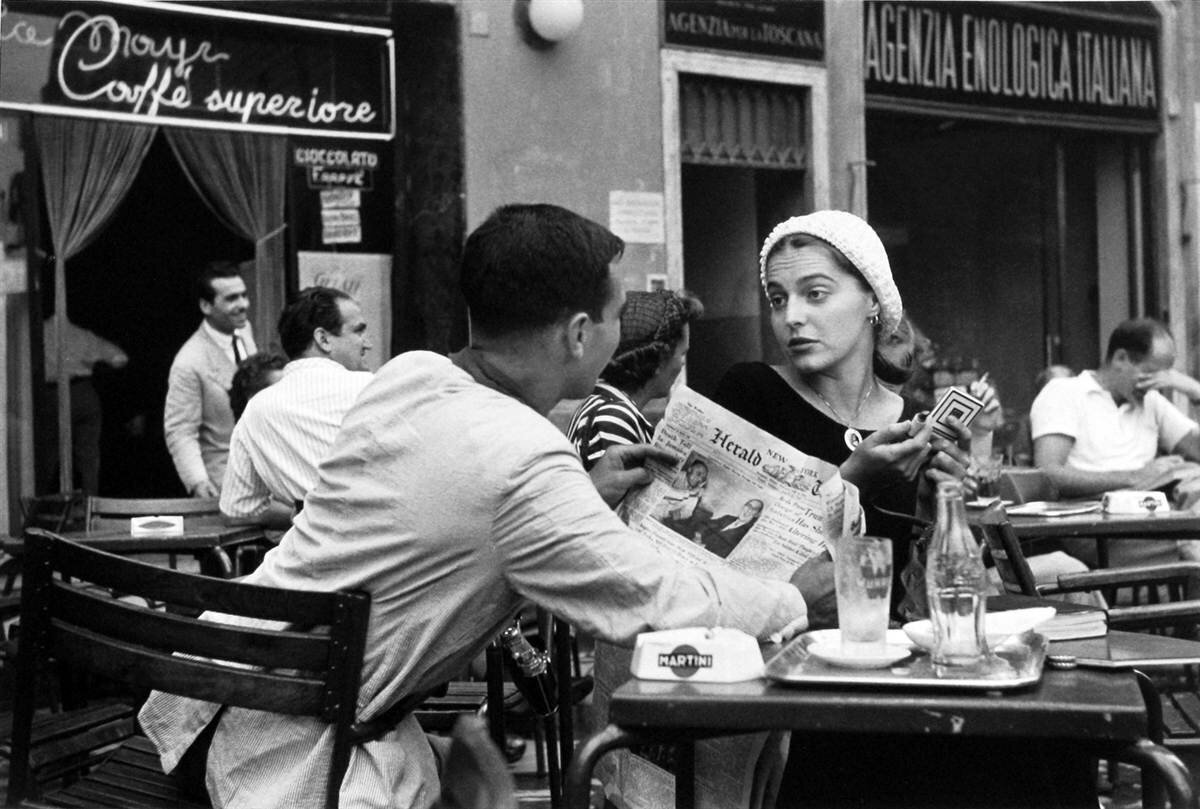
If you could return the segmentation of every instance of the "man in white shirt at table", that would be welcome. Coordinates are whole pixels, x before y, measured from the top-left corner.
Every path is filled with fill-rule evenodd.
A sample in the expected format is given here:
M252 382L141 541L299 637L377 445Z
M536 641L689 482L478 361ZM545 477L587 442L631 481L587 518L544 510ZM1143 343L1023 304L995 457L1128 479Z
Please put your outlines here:
M501 207L465 243L460 282L470 315L470 345L451 357L420 351L404 353L382 367L351 408L294 525L246 581L263 585L316 590L363 589L373 597L357 716L367 722L464 670L529 599L601 640L630 643L639 631L697 625L735 627L759 637L804 627L810 616L804 597L792 582L759 580L728 568L703 568L677 562L625 526L610 507L631 487L650 481L640 463L647 454L663 455L641 444L611 449L588 475L570 443L545 416L560 399L586 396L617 345L624 292L611 267L624 249L621 240L601 226L554 205ZM332 742L332 727L318 720L229 707L220 714L207 756L206 788L214 806L259 809L320 806ZM415 718L408 713L354 748L342 786L341 805L360 807L426 807L438 793L438 772L433 751ZM216 705L154 692L138 717L169 772L216 713Z
M233 519L260 523L273 528L288 528L292 522L293 508L317 482L317 468L334 441L346 413L373 376L367 369L366 354L372 347L366 335L367 326L358 303L343 291L320 286L303 289L284 309L277 324L282 347L289 359L280 380L252 397L234 428L220 502L221 513Z
M1200 382L1175 369L1175 344L1166 328L1156 320L1146 318L1123 321L1110 335L1104 364L1098 370L1081 372L1078 376L1050 380L1033 402L1030 416L1035 465L1042 469L1063 498L1097 497L1107 491L1119 489L1146 489L1173 467L1187 461L1200 461L1200 426L1172 404L1161 392L1177 391L1193 402L1200 402ZM1169 540L1154 543L1130 540L1110 542L1110 565L1117 566L1174 558L1200 559L1200 542L1190 539L1168 547ZM1067 544L1068 551L1095 565L1093 540Z

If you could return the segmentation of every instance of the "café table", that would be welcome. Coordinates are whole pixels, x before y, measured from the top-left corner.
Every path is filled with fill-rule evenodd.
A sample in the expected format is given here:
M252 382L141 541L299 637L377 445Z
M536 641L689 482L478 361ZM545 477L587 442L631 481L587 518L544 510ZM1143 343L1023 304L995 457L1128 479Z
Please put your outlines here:
M1134 671L1105 671L1081 667L1065 670L1047 669L1035 685L1015 691L909 690L899 688L789 687L762 679L730 684L631 680L614 691L609 708L609 724L586 738L577 749L566 775L566 807L587 808L591 775L600 757L610 750L651 743L677 744L676 806L695 805L693 742L703 738L773 730L820 736L850 734L869 757L872 741L894 733L912 741L912 756L920 756L922 739L938 736L970 737L982 741L1042 740L1062 744L1088 760L1107 758L1133 763L1162 780L1174 807L1198 807L1186 767L1174 754L1149 739L1146 704ZM963 761L964 769L979 764Z
M1191 511L1170 510L1145 514L1107 514L1097 509L1087 513L1056 516L1008 514L1008 518L1018 538L1024 541L1080 537L1096 539L1099 567L1108 567L1107 539L1152 540L1200 538L1200 515ZM968 519L977 517L981 512L972 512Z
M88 547L122 555L185 553L193 555L201 565L201 570L208 575L229 578L239 574L228 553L232 548L266 541L266 532L262 526L242 524L227 524L217 519L186 522L182 533L172 536L133 536L127 528L108 528L91 531L65 532L59 535ZM22 538L5 538L0 543L0 547L5 553L18 558L23 554L24 542Z

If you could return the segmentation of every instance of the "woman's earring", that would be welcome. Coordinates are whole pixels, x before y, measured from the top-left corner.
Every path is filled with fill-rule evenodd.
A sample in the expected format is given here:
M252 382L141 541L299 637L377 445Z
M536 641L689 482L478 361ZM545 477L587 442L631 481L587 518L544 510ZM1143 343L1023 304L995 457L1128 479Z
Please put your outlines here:
M870 316L868 320L873 327L878 327L880 323L880 318L878 312Z

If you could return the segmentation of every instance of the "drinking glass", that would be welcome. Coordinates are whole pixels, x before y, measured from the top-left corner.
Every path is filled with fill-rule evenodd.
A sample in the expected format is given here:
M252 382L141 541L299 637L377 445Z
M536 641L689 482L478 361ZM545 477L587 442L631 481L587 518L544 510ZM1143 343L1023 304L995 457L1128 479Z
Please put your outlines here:
M892 545L890 539L871 536L845 536L838 543L835 565L835 583L842 653L849 655L870 656L884 652L886 645L893 568Z
M1003 454L995 454L973 459L973 466L972 475L977 483L977 498L989 498L996 497L999 493L998 483L1001 475L1004 459Z

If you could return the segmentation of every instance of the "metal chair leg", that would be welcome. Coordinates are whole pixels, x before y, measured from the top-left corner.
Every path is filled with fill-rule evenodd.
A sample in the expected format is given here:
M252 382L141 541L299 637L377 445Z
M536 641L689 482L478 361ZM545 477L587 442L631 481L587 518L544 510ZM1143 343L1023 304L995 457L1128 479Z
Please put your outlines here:
M564 797L566 809L589 809L592 773L601 756L613 749L626 748L646 741L645 737L610 724L583 740L578 747L570 764L566 769Z
M1157 809L1165 805L1162 799L1163 789L1169 798L1172 809L1200 809L1200 805L1193 789L1190 774L1183 762L1171 751L1147 739L1130 744L1117 753L1117 759L1139 766L1142 770L1143 796L1143 806L1149 809Z

